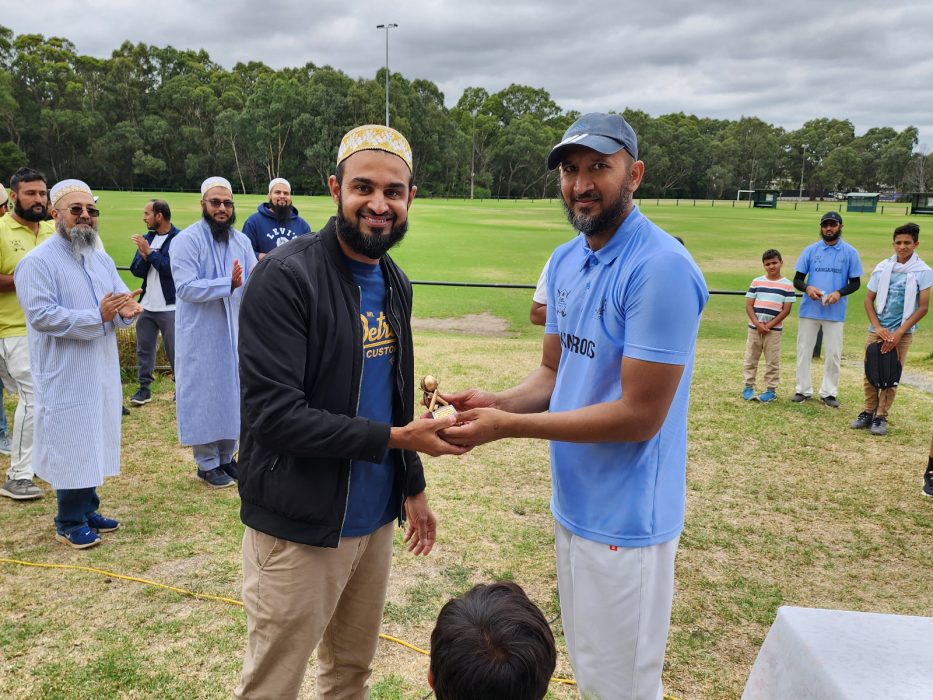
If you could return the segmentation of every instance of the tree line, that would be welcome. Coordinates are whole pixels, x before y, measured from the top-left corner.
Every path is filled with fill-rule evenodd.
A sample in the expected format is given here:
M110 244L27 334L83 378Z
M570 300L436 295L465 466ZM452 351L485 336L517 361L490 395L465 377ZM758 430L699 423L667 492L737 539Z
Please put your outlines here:
M0 176L5 180L24 163L44 170L52 181L75 176L107 189L194 190L208 174L224 174L243 192L264 192L268 180L279 175L289 179L297 193L322 193L333 168L340 137L355 125L384 122L385 68L369 79L351 77L336 68L312 64L275 70L259 62L237 63L230 71L212 61L206 52L125 42L105 60L79 54L69 39L31 34L18 35L0 25ZM751 116L725 121L678 113L653 117L642 111L626 108L622 113L638 134L640 155L648 167L640 193L644 197L733 198L737 190L775 187L819 197L834 191L928 191L933 189L933 156L918 148L917 128L874 127L857 137L852 123L844 119L812 119L791 132ZM468 87L451 109L434 83L390 73L390 122L409 138L413 149L416 179L421 193L443 196L544 197L557 195L557 177L544 169L545 155L579 113L562 109L544 89L514 84L493 94L481 87Z

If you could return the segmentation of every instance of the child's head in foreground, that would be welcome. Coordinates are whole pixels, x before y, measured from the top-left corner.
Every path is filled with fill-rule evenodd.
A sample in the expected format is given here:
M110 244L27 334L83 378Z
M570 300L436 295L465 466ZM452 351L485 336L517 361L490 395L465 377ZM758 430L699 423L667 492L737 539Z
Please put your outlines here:
M556 653L553 635L542 613L517 584L510 582L477 585L461 597L447 602L442 609L431 637L431 655L429 680L438 700L539 700L545 696L556 664Z

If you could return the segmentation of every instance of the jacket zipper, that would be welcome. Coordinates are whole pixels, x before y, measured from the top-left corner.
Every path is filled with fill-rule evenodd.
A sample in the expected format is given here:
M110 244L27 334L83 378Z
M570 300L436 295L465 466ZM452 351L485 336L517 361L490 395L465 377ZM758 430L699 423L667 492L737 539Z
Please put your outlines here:
M399 330L400 324L394 313L394 305L393 288L390 283L387 287L387 307L390 319L396 324L394 330L397 340L397 348L398 358L396 364L396 376L402 407L405 407L405 384L401 369L403 349ZM405 520L404 504L406 496L407 472L407 462L404 450L399 450L402 466L398 522L400 526Z
M350 492L350 486L352 479L352 458L348 462L348 468L347 489L340 531L343 532L348 508ZM364 360L362 343L359 344L360 362L361 369L357 389L357 396L354 417L358 416L359 412L359 405L362 387L363 375L362 371ZM357 285L358 297L357 323L359 323L359 316L362 305L362 288Z

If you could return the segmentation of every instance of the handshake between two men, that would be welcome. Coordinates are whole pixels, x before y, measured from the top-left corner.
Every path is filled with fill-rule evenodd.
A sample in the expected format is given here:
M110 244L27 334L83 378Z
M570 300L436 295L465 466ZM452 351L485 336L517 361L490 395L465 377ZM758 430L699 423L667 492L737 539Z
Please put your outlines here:
M547 411L556 375L555 369L543 364L517 386L499 393L470 389L458 393L440 394L437 379L430 375L425 376L421 381L422 403L428 410L421 417L400 428L392 428L389 447L402 447L433 456L464 454L476 446L507 437L547 437L543 425L537 425L544 416L529 416ZM520 420L522 425L519 431L517 424Z

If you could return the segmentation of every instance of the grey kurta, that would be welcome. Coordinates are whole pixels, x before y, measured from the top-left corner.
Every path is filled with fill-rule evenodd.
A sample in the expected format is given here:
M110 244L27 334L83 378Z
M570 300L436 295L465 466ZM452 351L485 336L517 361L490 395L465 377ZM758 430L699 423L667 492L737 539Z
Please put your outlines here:
M196 445L239 438L240 404L237 356L238 318L243 286L231 291L231 278L234 260L239 260L244 270L244 284L257 261L249 239L234 229L227 244L215 242L205 221L199 221L184 229L172 243L171 267L176 289L176 343L175 347L176 405L179 440L184 445Z
M26 255L16 267L14 275L17 297L26 315L31 367L35 387L34 472L57 489L74 489L101 486L105 477L119 474L120 458L122 392L115 327L131 325L117 314L113 322L102 322L99 308L101 299L109 292L124 293L129 290L119 276L111 258L100 250L92 250L75 261L68 241L57 234Z

